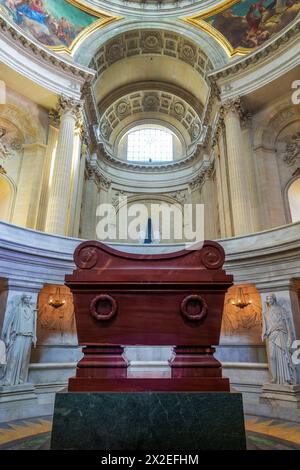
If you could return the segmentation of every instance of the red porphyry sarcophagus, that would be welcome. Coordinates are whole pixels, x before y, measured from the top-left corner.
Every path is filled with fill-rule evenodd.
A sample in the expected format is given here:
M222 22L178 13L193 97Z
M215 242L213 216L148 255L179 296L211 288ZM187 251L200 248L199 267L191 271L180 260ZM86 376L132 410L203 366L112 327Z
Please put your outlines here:
M222 269L225 258L224 250L219 244L207 240L200 250L185 250L164 254L133 254L118 251L99 242L87 241L78 246L73 257L77 266L72 275L66 275L65 283L73 292L79 345L83 346L84 358L78 363L76 377L69 379L69 391L229 391L229 380L222 377L221 365L214 357L214 348L219 342L225 293L232 284L233 278ZM127 378L128 361L124 355L124 346L136 346L174 346L173 354L169 361L170 371L170 378Z

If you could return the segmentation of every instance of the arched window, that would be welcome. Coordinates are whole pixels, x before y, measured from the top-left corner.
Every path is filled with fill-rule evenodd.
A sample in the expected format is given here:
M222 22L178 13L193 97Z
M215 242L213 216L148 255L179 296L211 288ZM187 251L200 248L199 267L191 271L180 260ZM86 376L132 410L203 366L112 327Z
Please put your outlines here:
M0 220L5 221L9 221L10 217L10 210L13 196L13 192L11 186L5 177L4 177L0 175Z
M300 177L299 177L291 184L288 190L288 198L292 222L295 222L300 221Z
M182 155L182 144L179 138L168 128L161 125L151 124L144 124L135 127L125 134L120 141L118 148L118 155L130 162L161 163L170 162Z

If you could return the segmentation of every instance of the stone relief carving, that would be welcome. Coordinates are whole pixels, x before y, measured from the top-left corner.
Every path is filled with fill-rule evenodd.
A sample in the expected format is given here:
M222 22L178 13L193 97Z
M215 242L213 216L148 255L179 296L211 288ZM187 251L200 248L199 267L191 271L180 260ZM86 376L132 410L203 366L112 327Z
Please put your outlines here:
M77 336L73 301L73 297L68 288L64 286L60 286L60 295L66 301L61 307L56 309L49 304L49 299L54 296L56 293L57 286L46 286L41 292L39 296L38 306L37 329L38 345L77 345Z
M191 191L200 190L207 179L211 178L214 173L215 167L213 158L209 160L204 160L197 174L193 179L190 184Z
M43 142L43 131L37 120L35 119L28 113L23 109L13 105L5 105L0 107L0 114L1 126L7 129L7 133L6 137L12 141L16 140L16 144L19 150L21 144L25 141L26 143Z
M292 363L290 348L292 343L292 331L287 310L277 299L276 295L273 293L266 297L265 307L263 311L263 322L262 339L266 340L271 378L271 383L284 384L296 384L296 377L294 365Z
M12 123L8 122L5 120L0 119L0 173L4 174L6 173L5 164L8 160L21 151L22 147L22 138L19 132Z
M163 37L162 32L158 31L142 31L141 34L141 42L140 42L142 50L145 51L154 52L158 52L162 49L163 45Z
M172 193L170 193L170 196L177 200L181 205L183 205L187 203L187 197L188 195L186 190L179 190Z
M260 294L255 289L250 286L243 286L243 292L247 299L251 297L252 304L242 309L231 303L236 300L237 293L237 287L233 286L228 292L225 297L221 336L222 340L222 344L254 344L256 345L261 343L262 319L262 310L260 298Z
M112 200L112 204L115 209L116 210L117 210L120 204L121 201L126 198L127 194L125 191L121 190L120 190L116 192L115 192L113 197Z
M208 58L204 53L199 46L175 33L161 30L136 30L122 34L108 42L98 50L91 64L92 68L96 68L99 77L111 64L128 57L145 54L157 54L177 58L189 64L203 76L212 68L212 64Z
M32 345L36 346L36 310L33 304L31 295L24 293L21 295L15 295L11 300L8 305L3 328L2 337L7 349L7 363L5 368L4 375L1 382L5 386L13 386L23 384L27 382L28 374L28 370Z
M299 157L300 160L300 132L298 132L287 138L285 152L283 156L283 161L289 166L294 164Z

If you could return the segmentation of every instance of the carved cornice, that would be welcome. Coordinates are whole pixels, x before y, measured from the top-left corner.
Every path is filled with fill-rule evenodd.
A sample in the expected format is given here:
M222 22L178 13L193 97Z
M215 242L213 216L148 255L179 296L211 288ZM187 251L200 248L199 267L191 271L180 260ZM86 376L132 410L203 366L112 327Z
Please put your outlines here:
M30 52L44 61L66 72L66 71L77 77L85 78L85 81L93 81L94 75L92 71L85 70L82 68L74 65L48 50L41 45L39 45L28 38L14 27L9 22L6 18L0 16L0 29L7 35L9 34L13 40L17 41L25 48L30 50Z
M98 160L97 158L91 158L86 161L86 172L88 179L94 179L99 189L104 189L108 190L110 188L112 181L104 175L99 165Z
M193 191L197 190L201 191L202 188L206 181L211 178L214 173L215 165L214 158L212 157L210 158L204 158L202 162L201 166L197 174L190 183L190 189Z

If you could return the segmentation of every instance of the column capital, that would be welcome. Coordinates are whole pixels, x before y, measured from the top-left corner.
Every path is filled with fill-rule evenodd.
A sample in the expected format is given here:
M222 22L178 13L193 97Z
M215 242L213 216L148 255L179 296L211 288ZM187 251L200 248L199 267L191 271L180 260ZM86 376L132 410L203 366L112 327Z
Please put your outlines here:
M226 117L225 116L229 111L237 114L241 117L244 113L243 106L242 108L241 98L238 96L227 100L223 102L220 110L220 114L222 117Z
M230 112L237 114L240 118L241 124L244 128L248 128L251 127L252 123L252 114L244 107L240 97L238 96L233 98L229 99L222 103L222 105L220 109L220 115L221 119L224 119L227 113Z
M63 95L60 95L56 110L60 117L60 118L64 115L68 113L74 116L74 118L79 119L81 114L82 106L82 102L67 97Z
M53 126L54 127L58 128L60 123L60 115L57 109L51 109L48 114L49 121L49 125Z

